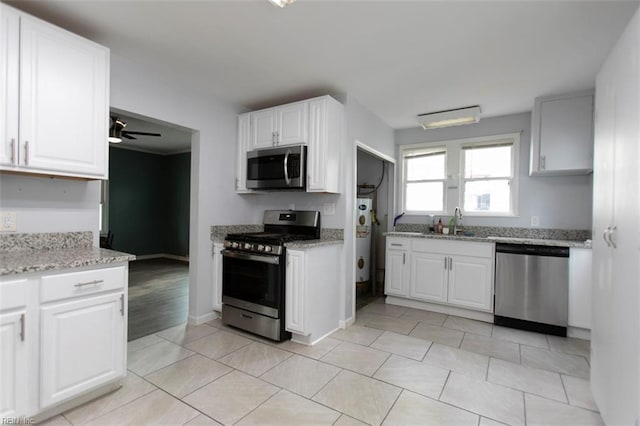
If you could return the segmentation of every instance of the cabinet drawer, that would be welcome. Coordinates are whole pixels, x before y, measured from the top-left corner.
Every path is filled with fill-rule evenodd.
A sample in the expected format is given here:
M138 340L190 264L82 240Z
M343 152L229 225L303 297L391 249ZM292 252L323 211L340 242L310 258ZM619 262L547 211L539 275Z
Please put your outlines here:
M124 287L126 281L125 270L124 266L76 272L44 276L41 280L41 302L45 302L107 291L120 289Z
M10 309L26 306L27 302L28 282L26 279L20 279L18 280L4 281L0 283L0 311Z
M386 247L387 249L396 250L401 250L408 249L410 248L411 240L407 238L393 238L387 237Z

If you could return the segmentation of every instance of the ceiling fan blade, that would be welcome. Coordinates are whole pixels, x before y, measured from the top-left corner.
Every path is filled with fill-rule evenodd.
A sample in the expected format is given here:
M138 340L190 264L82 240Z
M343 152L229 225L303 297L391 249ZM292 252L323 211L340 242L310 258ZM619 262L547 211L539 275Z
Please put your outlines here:
M134 137L128 134L129 133L122 132L121 135L124 138L131 140L135 140L138 139Z
M122 133L139 135L150 136L160 137L162 135L159 133L142 132L134 131L124 131L123 129Z

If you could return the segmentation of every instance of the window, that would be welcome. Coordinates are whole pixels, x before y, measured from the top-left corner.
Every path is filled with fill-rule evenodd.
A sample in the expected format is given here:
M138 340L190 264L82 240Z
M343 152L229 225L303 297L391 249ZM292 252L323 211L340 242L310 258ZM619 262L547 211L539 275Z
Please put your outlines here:
M512 201L514 197L512 192L513 184L513 153L514 149L512 140L506 140L480 144L462 145L462 154L463 167L462 186L463 211L467 214L509 214L513 212Z
M446 149L441 146L439 147L413 149L409 147L403 150L403 195L405 211L419 213L433 212L438 213L444 212L445 200L446 168Z
M465 215L490 216L517 216L519 133L420 144L400 147L402 178L400 192L402 209L409 214L423 214L452 215L456 206L461 206Z

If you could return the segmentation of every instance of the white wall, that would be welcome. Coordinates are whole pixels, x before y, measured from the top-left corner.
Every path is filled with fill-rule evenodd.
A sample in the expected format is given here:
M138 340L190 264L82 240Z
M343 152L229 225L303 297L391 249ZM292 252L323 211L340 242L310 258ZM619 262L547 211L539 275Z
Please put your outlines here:
M255 216L249 204L233 190L235 182L236 128L236 117L240 110L196 93L185 90L178 82L170 82L156 77L152 70L145 69L137 64L122 57L112 56L111 65L111 105L116 108L178 125L195 131L192 141L191 168L190 267L189 314L191 319L203 318L212 312L212 268L211 245L209 230L212 224L238 224L255 222Z
M464 225L523 227L531 227L531 216L539 216L539 227L544 228L579 229L591 229L592 217L592 175L551 177L532 177L528 176L529 164L531 113L518 114L482 119L478 124L425 131L420 127L395 131L395 141L399 145L448 140L521 132L520 149L519 203L518 210L519 217L507 218L475 217L465 216ZM426 223L426 217L406 216L400 221L406 223Z
M24 233L92 231L94 235L94 245L98 245L100 186L99 181L85 181L31 176L13 175L0 175L0 207L4 210L17 212L17 232Z
M355 231L354 210L355 212L357 178L355 169L357 164L356 141L362 143L380 153L392 158L396 158L396 149L394 143L394 131L378 117L358 102L360 101L348 95L345 107L346 111L346 132L345 145L343 151L344 193L343 202L340 206L345 218L344 267L345 286L344 299L345 310L344 319L348 321L354 317L355 282L356 278L355 251Z

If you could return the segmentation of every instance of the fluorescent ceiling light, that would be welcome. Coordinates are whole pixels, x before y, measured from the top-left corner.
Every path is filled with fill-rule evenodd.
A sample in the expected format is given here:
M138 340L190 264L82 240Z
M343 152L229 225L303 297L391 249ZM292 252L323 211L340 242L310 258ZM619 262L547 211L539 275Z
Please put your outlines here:
M269 0L271 3L281 8L282 8L294 2L296 0Z
M479 121L479 115L481 111L479 106L473 106L469 107L447 110L424 114L419 115L417 116L420 123L424 129L431 129L448 127L476 123Z

